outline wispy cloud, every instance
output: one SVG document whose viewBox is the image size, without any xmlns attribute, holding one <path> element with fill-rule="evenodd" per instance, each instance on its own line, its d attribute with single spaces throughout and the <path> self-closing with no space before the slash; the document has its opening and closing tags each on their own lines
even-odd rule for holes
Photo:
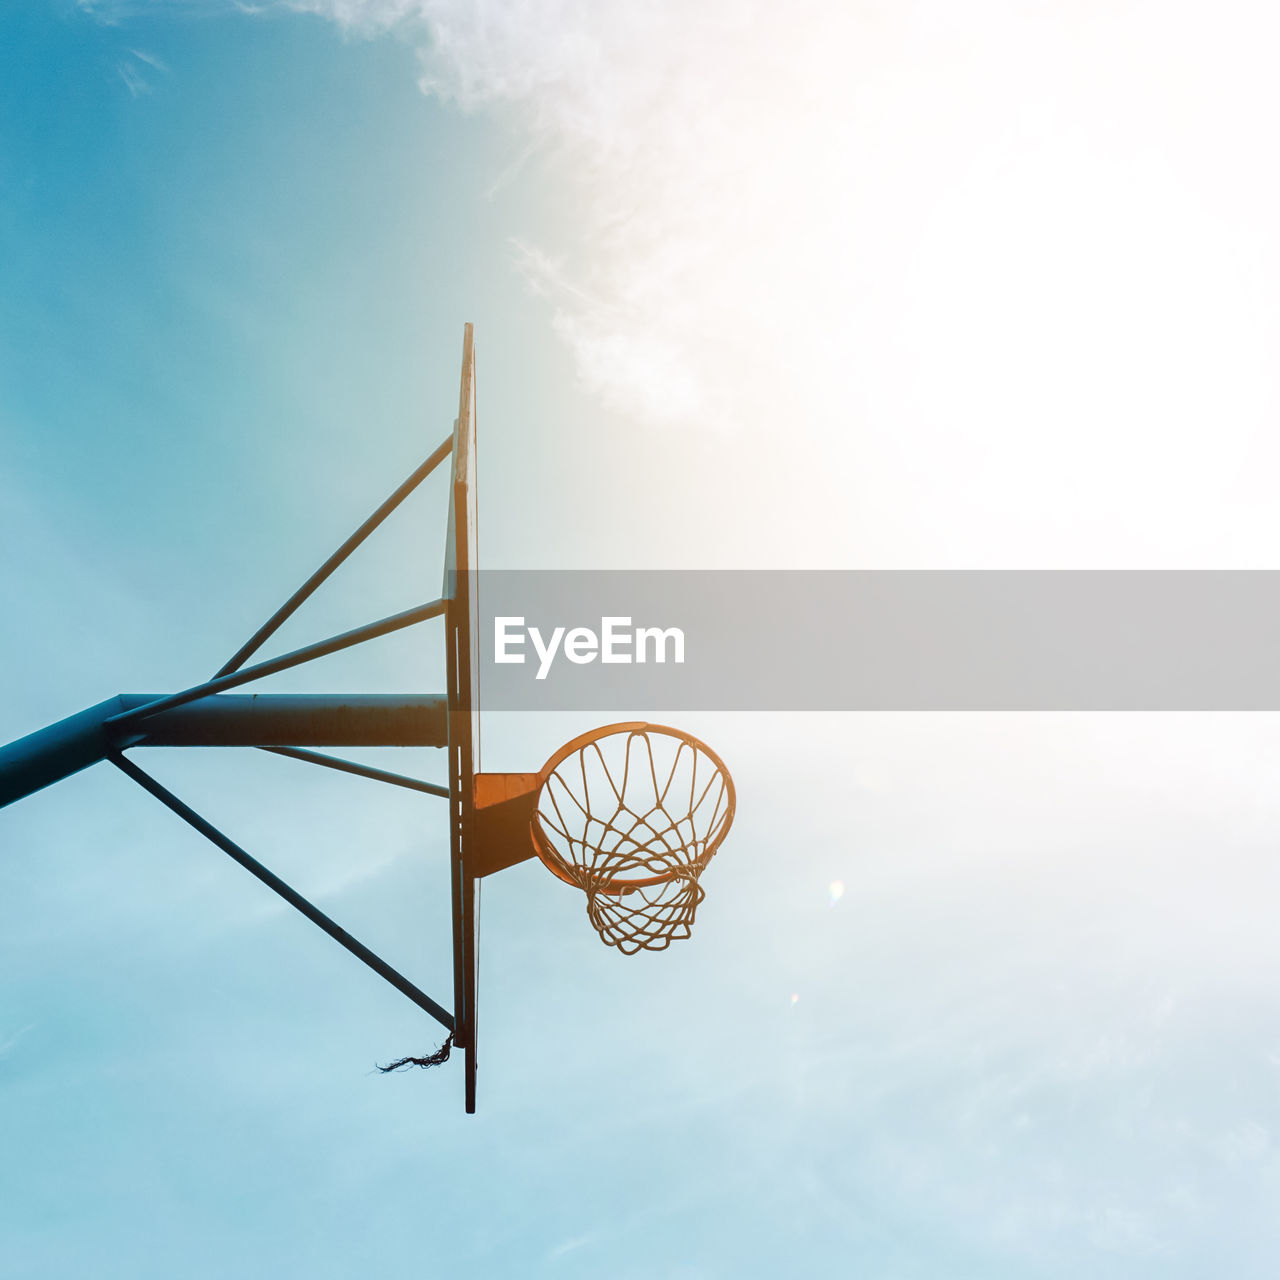
<svg viewBox="0 0 1280 1280">
<path fill-rule="evenodd" d="M 117 64 L 117 73 L 132 97 L 136 98 L 150 92 L 150 85 L 134 64 L 128 61 L 123 61 Z"/>
<path fill-rule="evenodd" d="M 153 73 L 168 74 L 170 70 L 157 56 L 135 48 L 127 50 L 127 56 L 120 60 L 116 67 L 117 73 L 132 97 L 136 99 L 153 91 Z"/>
<path fill-rule="evenodd" d="M 77 7 L 86 15 L 105 25 L 112 26 L 117 25 L 124 15 L 120 15 L 118 0 L 76 0 Z"/>
<path fill-rule="evenodd" d="M 29 1024 L 10 1034 L 0 1039 L 0 1058 L 7 1056 L 21 1040 L 34 1028 L 35 1024 Z"/>
<path fill-rule="evenodd" d="M 155 16 L 159 13 L 184 14 L 192 15 L 225 12 L 231 0 L 75 0 L 76 7 L 85 15 L 105 26 L 117 27 L 133 18 L 141 16 Z"/>
<path fill-rule="evenodd" d="M 794 117 L 793 89 L 802 81 L 815 44 L 837 41 L 841 20 L 821 5 L 778 26 L 756 0 L 710 0 L 693 8 L 668 0 L 640 7 L 523 0 L 480 6 L 443 0 L 294 0 L 294 8 L 327 15 L 355 33 L 418 32 L 422 90 L 466 110 L 491 109 L 508 118 L 571 194 L 575 215 L 559 243 L 516 242 L 517 263 L 527 280 L 553 303 L 555 329 L 574 352 L 583 384 L 617 410 L 647 422 L 728 421 L 728 388 L 742 379 L 725 358 L 742 340 L 744 326 L 773 325 L 756 296 L 763 268 L 743 261 L 734 229 L 769 217 L 772 204 L 753 201 L 753 173 L 768 171 L 784 138 L 778 119 Z M 765 225 L 751 234 L 758 244 L 774 234 Z"/>
<path fill-rule="evenodd" d="M 547 1254 L 547 1261 L 554 1261 L 566 1255 L 576 1251 L 590 1244 L 596 1237 L 596 1232 L 569 1238 L 554 1246 Z"/>
<path fill-rule="evenodd" d="M 132 58 L 164 74 L 168 74 L 169 70 L 168 66 L 155 55 L 133 47 L 129 52 Z"/>
</svg>

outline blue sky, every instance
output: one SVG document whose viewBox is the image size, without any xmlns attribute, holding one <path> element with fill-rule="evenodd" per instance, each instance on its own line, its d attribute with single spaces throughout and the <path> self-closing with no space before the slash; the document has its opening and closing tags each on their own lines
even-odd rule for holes
<svg viewBox="0 0 1280 1280">
<path fill-rule="evenodd" d="M 174 690 L 207 675 L 450 429 L 463 321 L 477 324 L 485 564 L 506 567 L 1274 567 L 1276 185 L 1255 158 L 1273 151 L 1275 27 L 1257 5 L 1075 6 L 805 5 L 785 31 L 756 5 L 477 5 L 363 0 L 266 5 L 19 1 L 0 13 L 0 740 L 10 740 L 119 691 Z M 1274 992 L 1278 729 L 1270 716 L 719 716 L 689 723 L 733 768 L 741 806 L 691 942 L 628 961 L 599 945 L 574 894 L 527 864 L 495 878 L 484 891 L 480 1109 L 463 1115 L 460 1065 L 383 1079 L 372 1064 L 436 1044 L 436 1027 L 110 768 L 92 770 L 0 813 L 0 1271 L 16 1277 L 427 1274 L 654 1277 L 1271 1277 L 1280 1258 L 1280 1022 Z M 438 807 L 274 758 L 186 751 L 143 763 L 427 989 L 448 993 L 445 831 Z M 436 595 L 443 530 L 443 484 L 430 484 L 278 638 L 282 650 Z M 432 689 L 442 678 L 436 633 L 422 630 L 273 683 L 274 689 Z M 484 726 L 489 769 L 533 769 L 582 723 L 495 715 Z M 390 766 L 440 776 L 427 752 Z"/>
</svg>

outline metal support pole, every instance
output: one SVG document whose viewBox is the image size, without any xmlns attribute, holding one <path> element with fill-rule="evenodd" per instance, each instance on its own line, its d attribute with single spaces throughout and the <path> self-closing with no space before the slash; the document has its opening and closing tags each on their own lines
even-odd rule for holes
<svg viewBox="0 0 1280 1280">
<path fill-rule="evenodd" d="M 343 746 L 444 747 L 447 742 L 446 699 L 441 695 L 361 695 L 339 694 L 303 695 L 250 695 L 224 694 L 205 697 L 129 726 L 125 737 L 142 736 L 137 746 L 276 747 Z M 139 707 L 157 701 L 163 695 L 122 695 L 122 701 Z"/>
<path fill-rule="evenodd" d="M 110 744 L 105 722 L 123 709 L 121 698 L 117 696 L 0 748 L 0 808 L 105 759 Z"/>
<path fill-rule="evenodd" d="M 338 746 L 443 746 L 447 745 L 446 699 L 439 695 L 211 695 L 149 717 L 140 723 L 119 722 L 120 715 L 160 702 L 160 695 L 124 693 L 0 748 L 0 808 L 106 758 L 110 750 L 130 746 L 228 746 L 253 747 Z"/>
<path fill-rule="evenodd" d="M 347 773 L 356 776 L 448 799 L 450 795 L 449 787 L 432 783 L 316 752 L 281 746 L 263 746 L 264 750 L 281 756 Z"/>
</svg>

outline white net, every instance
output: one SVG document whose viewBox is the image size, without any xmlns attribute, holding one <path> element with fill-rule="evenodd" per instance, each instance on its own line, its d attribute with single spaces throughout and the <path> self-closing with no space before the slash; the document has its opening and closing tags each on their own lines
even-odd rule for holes
<svg viewBox="0 0 1280 1280">
<path fill-rule="evenodd" d="M 702 743 L 676 730 L 644 723 L 608 726 L 571 743 L 548 763 L 538 796 L 535 829 L 540 854 L 562 877 L 585 891 L 589 918 L 604 941 L 626 953 L 664 949 L 675 939 L 688 937 L 704 892 L 697 881 L 732 823 L 735 802 L 732 782 L 721 760 Z"/>
</svg>

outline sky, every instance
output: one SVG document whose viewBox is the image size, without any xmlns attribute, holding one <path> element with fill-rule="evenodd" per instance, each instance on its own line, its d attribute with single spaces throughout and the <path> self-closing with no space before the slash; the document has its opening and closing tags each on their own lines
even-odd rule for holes
<svg viewBox="0 0 1280 1280">
<path fill-rule="evenodd" d="M 483 564 L 502 568 L 1279 568 L 1275 351 L 1280 268 L 1275 15 L 1262 3 L 799 2 L 786 15 L 749 0 L 633 4 L 523 0 L 9 0 L 0 29 L 0 742 L 121 692 L 171 691 L 206 677 L 451 429 L 464 321 L 477 327 Z M 510 869 L 484 886 L 479 1113 L 463 1115 L 461 1064 L 384 1078 L 373 1064 L 435 1047 L 438 1027 L 106 765 L 0 811 L 0 1272 L 13 1277 L 434 1274 L 701 1279 L 789 1274 L 914 1278 L 1274 1276 L 1280 1256 L 1280 1013 L 1276 1001 L 1280 727 L 1271 715 L 735 714 L 686 718 L 732 768 L 740 805 L 689 942 L 629 959 L 599 945 L 577 897 L 534 864 Z M 435 803 L 252 752 L 147 752 L 143 765 L 434 995 L 449 992 L 446 831 Z M 282 651 L 436 596 L 443 548 L 444 477 L 435 477 L 273 641 Z M 439 689 L 443 648 L 429 626 L 270 682 L 275 691 Z M 487 769 L 536 769 L 582 718 L 491 714 L 482 724 Z M 439 753 L 402 751 L 376 761 L 439 779 Z"/>
</svg>

